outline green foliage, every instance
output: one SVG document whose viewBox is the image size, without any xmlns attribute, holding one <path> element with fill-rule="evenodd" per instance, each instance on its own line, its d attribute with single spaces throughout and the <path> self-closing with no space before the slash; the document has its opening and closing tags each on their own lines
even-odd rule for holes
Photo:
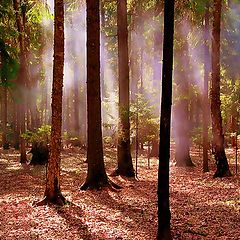
<svg viewBox="0 0 240 240">
<path fill-rule="evenodd" d="M 154 106 L 152 105 L 148 99 L 141 94 L 139 94 L 138 97 L 138 101 L 131 104 L 130 109 L 131 115 L 130 113 L 131 124 L 132 130 L 131 128 L 132 136 L 132 137 L 136 137 L 136 130 L 138 127 L 139 141 L 139 142 L 146 143 L 155 140 L 157 140 L 159 135 L 159 118 L 155 116 L 154 112 L 155 112 Z"/>
<path fill-rule="evenodd" d="M 224 125 L 227 127 L 230 120 L 230 116 L 234 116 L 235 117 L 240 116 L 240 79 L 238 79 L 234 81 L 231 79 L 224 79 L 223 77 L 222 81 L 221 92 L 221 108 Z M 230 129 L 226 129 L 227 131 L 231 131 Z"/>
<path fill-rule="evenodd" d="M 17 61 L 11 57 L 9 53 L 8 52 L 9 49 L 12 49 L 6 45 L 3 41 L 4 40 L 0 39 L 0 47 L 2 63 L 0 70 L 0 76 L 2 80 L 1 85 L 5 86 L 3 87 L 8 87 L 12 85 L 13 84 L 9 81 L 15 79 L 17 75 L 19 69 L 19 65 Z"/>
<path fill-rule="evenodd" d="M 34 131 L 30 131 L 28 130 L 24 133 L 22 135 L 23 138 L 27 141 L 32 143 L 37 142 L 39 143 L 42 142 L 48 143 L 49 141 L 50 136 L 51 132 L 51 126 L 49 125 L 44 125 Z"/>
</svg>

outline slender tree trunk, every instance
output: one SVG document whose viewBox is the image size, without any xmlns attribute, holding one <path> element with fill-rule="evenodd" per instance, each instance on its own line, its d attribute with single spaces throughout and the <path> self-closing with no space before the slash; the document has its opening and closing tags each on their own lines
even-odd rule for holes
<svg viewBox="0 0 240 240">
<path fill-rule="evenodd" d="M 213 142 L 215 151 L 215 157 L 217 168 L 216 173 L 215 171 L 214 177 L 220 177 L 231 176 L 231 174 L 225 152 L 224 145 L 224 138 L 222 126 L 221 108 L 220 93 L 220 40 L 221 20 L 221 16 L 222 0 L 214 0 L 213 20 L 212 41 L 212 75 L 211 98 L 211 112 L 212 120 Z"/>
<path fill-rule="evenodd" d="M 80 134 L 80 115 L 79 111 L 80 107 L 79 92 L 80 86 L 80 82 L 78 81 L 79 77 L 79 73 L 78 68 L 79 67 L 75 61 L 74 66 L 74 106 L 73 104 L 74 110 L 74 134 L 75 136 L 79 136 Z"/>
<path fill-rule="evenodd" d="M 138 51 L 139 50 L 137 45 L 136 44 L 137 38 L 136 29 L 133 29 L 131 33 L 131 53 L 130 57 L 131 75 L 131 101 L 134 102 L 136 101 L 138 89 L 138 84 L 140 76 L 139 75 L 139 68 L 138 64 L 139 60 Z M 135 28 L 135 23 L 134 21 L 133 28 Z"/>
<path fill-rule="evenodd" d="M 210 62 L 209 41 L 209 35 L 210 37 L 209 30 L 209 4 L 206 4 L 205 12 L 205 16 L 204 37 L 204 78 L 203 99 L 203 172 L 207 172 L 209 171 L 208 162 L 208 150 L 209 146 L 208 142 L 209 114 L 209 109 L 208 90 L 208 86 L 210 71 Z"/>
<path fill-rule="evenodd" d="M 20 137 L 19 139 L 20 133 L 19 119 L 18 112 L 18 107 L 16 102 L 14 102 L 14 114 L 13 118 L 14 124 L 14 148 L 17 150 L 21 149 L 20 148 L 20 141 L 19 143 Z"/>
<path fill-rule="evenodd" d="M 129 177 L 133 177 L 135 175 L 134 172 L 131 154 L 130 147 L 130 132 L 129 109 L 129 68 L 128 61 L 129 63 L 128 50 L 128 41 L 127 18 L 127 0 L 117 0 L 117 8 L 118 40 L 118 60 L 119 72 L 118 70 L 119 78 L 119 114 L 118 137 L 118 145 L 117 149 L 118 153 L 118 164 L 117 168 L 113 174 L 114 175 L 121 175 Z"/>
<path fill-rule="evenodd" d="M 2 89 L 2 146 L 4 150 L 9 149 L 9 144 L 7 138 L 7 119 L 8 111 L 7 93 L 8 90 L 6 86 L 3 86 Z"/>
<path fill-rule="evenodd" d="M 88 0 L 87 3 L 87 116 L 88 122 L 87 131 L 88 135 L 87 140 L 87 160 L 88 166 L 87 177 L 85 183 L 81 186 L 81 190 L 94 189 L 101 189 L 102 187 L 106 187 L 110 185 L 110 183 L 105 170 L 103 155 L 102 131 L 101 114 L 101 102 L 100 79 L 100 27 L 99 0 Z"/>
<path fill-rule="evenodd" d="M 169 194 L 169 171 L 170 149 L 170 140 L 171 118 L 172 94 L 172 79 L 173 57 L 173 49 L 174 27 L 174 0 L 166 0 L 164 8 L 164 33 L 163 56 L 162 81 L 162 102 L 161 107 L 160 130 L 159 159 L 158 180 L 158 187 L 157 191 L 158 197 L 158 227 L 157 240 L 171 240 L 172 238 L 170 228 L 170 223 L 171 215 L 170 211 Z"/>
<path fill-rule="evenodd" d="M 17 136 L 20 140 L 20 163 L 25 163 L 27 162 L 26 151 L 25 141 L 23 137 L 21 136 L 25 131 L 25 97 L 26 83 L 25 79 L 27 76 L 27 60 L 25 44 L 25 34 L 23 22 L 19 13 L 20 8 L 18 0 L 13 0 L 13 5 L 15 13 L 17 26 L 19 34 L 18 41 L 19 41 L 20 51 L 20 68 L 17 82 L 18 86 L 19 98 L 21 102 L 18 106 L 17 113 L 18 117 L 18 121 L 20 132 L 19 136 Z"/>
<path fill-rule="evenodd" d="M 53 74 L 52 97 L 52 123 L 50 145 L 50 154 L 49 161 L 47 167 L 47 176 L 45 194 L 45 202 L 51 202 L 55 204 L 62 205 L 65 203 L 65 198 L 62 196 L 60 188 L 60 163 L 61 155 L 60 157 L 61 149 L 61 138 L 62 116 L 62 106 L 63 84 L 63 79 L 64 57 L 64 7 L 63 0 L 55 0 L 54 3 L 55 14 L 54 23 L 54 51 Z"/>
<path fill-rule="evenodd" d="M 154 32 L 154 57 L 153 76 L 153 86 L 154 90 L 159 90 L 161 85 L 161 65 L 162 53 L 161 55 L 162 49 L 162 34 L 161 29 L 159 25 L 159 21 L 155 20 L 156 22 L 156 26 Z M 157 18 L 159 14 L 159 10 L 161 9 L 159 0 L 156 4 L 154 14 L 155 18 Z M 157 96 L 157 104 L 159 105 L 160 100 L 160 96 L 161 95 Z M 159 70 L 160 68 L 160 72 Z"/>
</svg>

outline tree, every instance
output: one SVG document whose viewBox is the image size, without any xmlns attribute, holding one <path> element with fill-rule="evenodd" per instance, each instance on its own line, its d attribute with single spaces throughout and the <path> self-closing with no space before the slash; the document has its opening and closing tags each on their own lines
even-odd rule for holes
<svg viewBox="0 0 240 240">
<path fill-rule="evenodd" d="M 221 22 L 221 18 L 222 0 L 214 0 L 213 18 L 212 41 L 212 72 L 211 95 L 211 114 L 212 120 L 213 142 L 214 152 L 217 168 L 216 173 L 215 171 L 214 177 L 220 177 L 231 176 L 231 174 L 225 152 L 224 145 L 224 138 L 222 126 L 221 106 L 220 95 L 220 40 Z"/>
<path fill-rule="evenodd" d="M 100 189 L 104 187 L 110 186 L 112 183 L 114 187 L 118 187 L 108 179 L 105 169 L 103 155 L 102 131 L 101 114 L 101 104 L 100 81 L 100 23 L 99 4 L 99 0 L 88 0 L 87 3 L 87 117 L 88 121 L 87 130 L 87 165 L 88 163 L 87 177 L 85 183 L 81 186 L 80 190 L 95 189 Z"/>
<path fill-rule="evenodd" d="M 45 193 L 44 192 L 45 197 L 42 202 L 39 203 L 39 205 L 49 202 L 59 205 L 65 205 L 66 201 L 61 192 L 60 185 L 60 167 L 61 139 L 62 117 L 62 106 L 63 84 L 64 53 L 64 7 L 63 0 L 54 0 L 54 15 L 55 13 L 54 22 L 54 51 L 53 74 L 52 97 L 52 122 L 50 144 L 50 154 L 49 161 L 47 167 L 47 175 Z"/>
<path fill-rule="evenodd" d="M 190 152 L 190 121 L 189 114 L 190 116 L 189 107 L 189 102 L 190 97 L 189 90 L 190 89 L 189 85 L 189 64 L 190 66 L 189 51 L 187 42 L 184 38 L 184 33 L 179 34 L 180 39 L 178 39 L 180 45 L 176 55 L 178 59 L 178 62 L 175 67 L 175 74 L 174 76 L 176 80 L 177 89 L 179 89 L 177 102 L 174 107 L 174 117 L 175 123 L 174 127 L 176 143 L 176 155 L 175 153 L 176 161 L 176 166 L 184 167 L 186 166 L 190 167 L 194 166 L 194 165 L 191 159 Z"/>
<path fill-rule="evenodd" d="M 18 32 L 18 39 L 20 50 L 19 59 L 20 57 L 20 68 L 17 82 L 18 84 L 18 92 L 20 101 L 21 101 L 17 109 L 17 124 L 20 125 L 16 128 L 19 129 L 17 138 L 20 138 L 20 154 L 21 152 L 20 161 L 21 163 L 25 163 L 27 162 L 26 151 L 25 141 L 23 137 L 21 136 L 25 131 L 26 127 L 25 126 L 25 111 L 26 113 L 25 95 L 24 91 L 26 86 L 27 81 L 28 83 L 27 62 L 27 57 L 26 42 L 25 37 L 24 20 L 23 22 L 22 17 L 19 13 L 20 10 L 20 13 L 24 14 L 24 7 L 20 8 L 18 0 L 13 0 L 13 5 L 15 13 Z"/>
<path fill-rule="evenodd" d="M 118 164 L 117 168 L 113 174 L 114 175 L 120 175 L 130 177 L 135 177 L 132 160 L 130 146 L 130 132 L 129 109 L 129 67 L 128 44 L 127 16 L 127 0 L 117 0 L 117 24 L 118 28 L 117 32 L 118 36 L 118 67 L 119 89 L 119 113 L 118 136 L 118 147 L 117 145 Z"/>
<path fill-rule="evenodd" d="M 0 40 L 0 77 L 2 88 L 1 94 L 2 104 L 1 108 L 2 112 L 2 145 L 3 149 L 9 149 L 9 144 L 7 138 L 7 123 L 8 105 L 8 101 L 7 103 L 8 97 L 8 92 L 7 81 L 6 77 L 4 73 L 4 64 L 7 65 L 6 63 L 8 55 L 7 51 L 6 51 L 4 42 Z"/>
<path fill-rule="evenodd" d="M 158 223 L 158 227 L 157 240 L 168 240 L 172 239 L 170 229 L 170 218 L 171 218 L 169 198 L 169 170 L 170 148 L 170 134 L 172 95 L 172 78 L 173 56 L 173 49 L 174 27 L 174 0 L 165 0 L 164 11 L 164 31 L 163 54 L 162 81 L 162 96 L 161 107 L 160 130 L 159 157 L 158 182 Z"/>
<path fill-rule="evenodd" d="M 204 79 L 203 100 L 203 169 L 204 173 L 209 171 L 208 164 L 208 129 L 209 109 L 208 90 L 208 86 L 210 71 L 210 67 L 209 60 L 210 62 L 209 42 L 209 4 L 207 3 L 205 7 L 204 28 Z"/>
</svg>

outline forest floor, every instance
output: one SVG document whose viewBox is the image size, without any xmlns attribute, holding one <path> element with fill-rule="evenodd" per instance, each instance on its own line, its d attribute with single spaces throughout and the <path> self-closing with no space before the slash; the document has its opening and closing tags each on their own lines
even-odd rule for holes
<svg viewBox="0 0 240 240">
<path fill-rule="evenodd" d="M 81 240 L 156 240 L 157 222 L 157 199 L 156 195 L 157 183 L 157 158 L 151 158 L 149 170 L 146 157 L 140 156 L 138 164 L 138 179 L 129 179 L 118 177 L 111 178 L 117 183 L 124 187 L 118 192 L 107 189 L 99 191 L 79 191 L 80 186 L 85 181 L 87 166 L 85 160 L 85 152 L 75 148 L 63 150 L 62 157 L 62 192 L 71 203 L 65 207 L 46 206 L 34 207 L 33 203 L 40 200 L 43 196 L 45 184 L 45 166 L 23 166 L 19 164 L 19 153 L 13 150 L 1 151 L 0 160 L 0 240 L 28 239 Z M 221 179 L 213 179 L 215 167 L 214 160 L 210 160 L 210 173 L 202 173 L 201 162 L 201 156 L 197 150 L 191 152 L 192 158 L 197 167 L 191 168 L 178 168 L 174 166 L 173 155 L 171 153 L 170 181 L 171 187 L 170 192 L 171 196 L 172 228 L 173 239 L 207 239 L 211 240 L 240 239 L 240 175 L 235 175 L 234 160 L 234 151 L 228 148 L 227 153 L 230 160 L 233 177 Z M 106 172 L 111 173 L 116 163 L 116 150 L 109 149 L 105 152 Z"/>
</svg>

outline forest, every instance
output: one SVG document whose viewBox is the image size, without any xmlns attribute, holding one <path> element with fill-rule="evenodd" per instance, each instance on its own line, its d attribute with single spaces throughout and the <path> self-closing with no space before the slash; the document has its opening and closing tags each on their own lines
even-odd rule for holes
<svg viewBox="0 0 240 240">
<path fill-rule="evenodd" d="M 240 179 L 239 175 L 240 119 L 240 0 L 47 0 L 0 0 L 0 240 L 24 239 L 135 240 L 184 240 L 199 239 L 240 240 Z"/>
</svg>

